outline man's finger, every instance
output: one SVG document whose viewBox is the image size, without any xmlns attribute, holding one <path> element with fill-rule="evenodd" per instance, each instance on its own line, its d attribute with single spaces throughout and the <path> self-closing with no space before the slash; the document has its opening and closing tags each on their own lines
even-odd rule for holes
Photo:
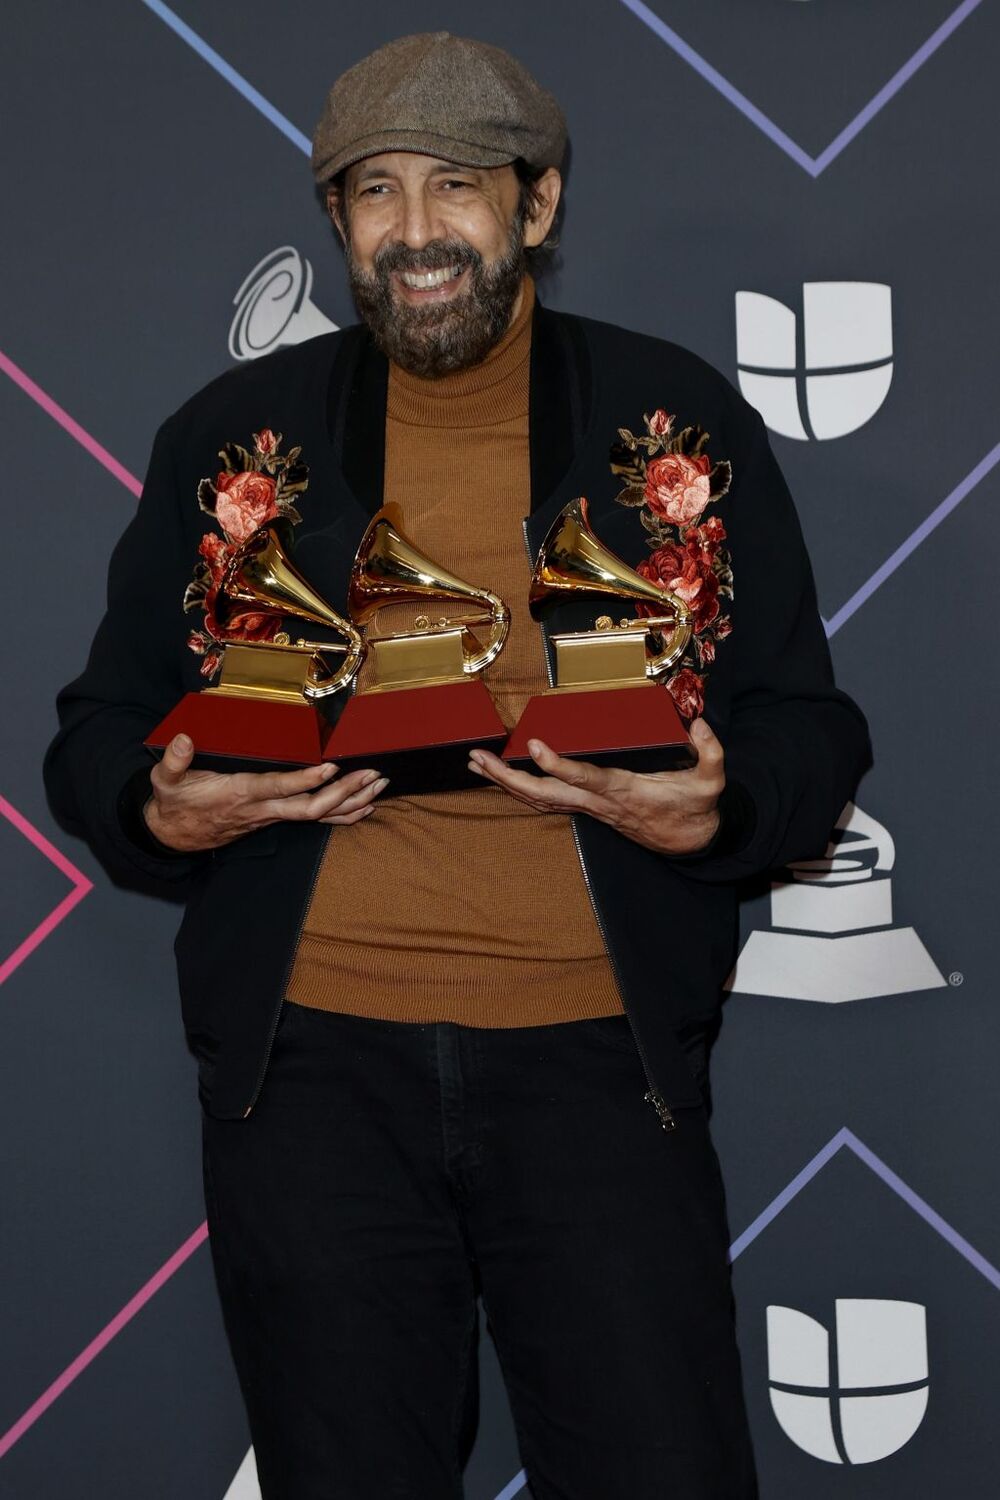
<svg viewBox="0 0 1000 1500">
<path fill-rule="evenodd" d="M 328 816 L 319 820 L 322 824 L 339 826 L 352 825 L 361 821 L 375 811 L 375 803 L 370 803 L 351 813 L 332 813 Z"/>
<path fill-rule="evenodd" d="M 260 801 L 284 798 L 310 792 L 332 780 L 339 770 L 334 762 L 324 762 L 317 765 L 304 767 L 295 771 L 243 773 L 240 789 L 249 801 Z"/>
<path fill-rule="evenodd" d="M 168 744 L 154 774 L 154 783 L 161 787 L 173 787 L 179 784 L 189 769 L 194 755 L 194 746 L 192 741 L 187 735 L 178 734 Z"/>
<path fill-rule="evenodd" d="M 386 778 L 379 777 L 377 771 L 355 771 L 341 780 L 320 790 L 289 797 L 278 797 L 261 804 L 259 810 L 272 821 L 321 821 L 332 813 L 356 808 L 371 801 L 383 792 L 388 783 Z"/>
<path fill-rule="evenodd" d="M 545 774 L 555 777 L 571 786 L 600 795 L 608 791 L 615 773 L 589 762 L 560 756 L 541 740 L 533 739 L 528 741 L 528 748 L 533 760 Z"/>
<path fill-rule="evenodd" d="M 698 754 L 698 765 L 693 769 L 696 774 L 700 773 L 710 776 L 716 775 L 720 770 L 724 762 L 724 749 L 708 723 L 703 718 L 696 718 L 692 723 L 689 732 Z"/>
<path fill-rule="evenodd" d="M 574 786 L 557 777 L 541 776 L 511 768 L 498 757 L 487 751 L 476 748 L 470 755 L 470 766 L 488 779 L 540 810 L 565 811 L 591 811 L 597 802 L 593 794 L 581 787 Z"/>
</svg>

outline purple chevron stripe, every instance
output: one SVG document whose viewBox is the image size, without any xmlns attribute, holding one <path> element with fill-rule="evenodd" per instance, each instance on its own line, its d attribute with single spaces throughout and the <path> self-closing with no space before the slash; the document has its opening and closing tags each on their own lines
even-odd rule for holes
<svg viewBox="0 0 1000 1500">
<path fill-rule="evenodd" d="M 618 0 L 630 11 L 800 167 L 816 179 L 866 127 L 981 3 L 983 0 L 963 0 L 942 24 L 817 157 L 812 157 L 772 120 L 728 80 L 641 0 Z"/>
<path fill-rule="evenodd" d="M 848 1128 L 843 1126 L 767 1206 L 730 1246 L 730 1260 L 735 1261 L 759 1236 L 841 1149 L 846 1147 L 931 1228 L 996 1289 L 1000 1291 L 1000 1270 L 990 1262 Z"/>
<path fill-rule="evenodd" d="M 927 538 L 1000 462 L 1000 444 L 998 442 L 956 487 L 894 551 L 829 620 L 824 621 L 827 637 L 831 638 L 900 566 L 923 541 Z"/>
</svg>

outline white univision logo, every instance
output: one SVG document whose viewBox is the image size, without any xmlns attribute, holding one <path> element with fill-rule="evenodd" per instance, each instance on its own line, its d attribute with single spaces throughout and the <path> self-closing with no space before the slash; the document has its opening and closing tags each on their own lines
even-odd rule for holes
<svg viewBox="0 0 1000 1500">
<path fill-rule="evenodd" d="M 895 861 L 894 843 L 886 828 L 849 802 L 837 823 L 824 858 L 793 863 L 791 882 L 774 882 L 771 888 L 772 931 L 752 932 L 725 987 L 743 993 L 833 1003 L 907 993 L 943 986 L 947 983 L 912 926 L 893 928 L 891 872 Z"/>
<path fill-rule="evenodd" d="M 769 428 L 780 435 L 800 440 L 837 438 L 859 429 L 876 414 L 890 389 L 893 367 L 891 288 L 875 282 L 805 282 L 801 328 L 795 311 L 772 297 L 752 291 L 736 292 L 737 361 L 740 387 L 745 397 L 760 413 Z"/>
<path fill-rule="evenodd" d="M 321 312 L 310 299 L 313 275 L 310 263 L 293 246 L 283 246 L 266 255 L 250 272 L 233 298 L 236 309 L 229 332 L 229 353 L 236 360 L 253 360 L 279 347 L 296 344 L 321 334 L 338 330 L 338 326 Z"/>
<path fill-rule="evenodd" d="M 767 1339 L 771 1406 L 782 1431 L 800 1448 L 817 1459 L 836 1464 L 862 1464 L 878 1461 L 901 1449 L 919 1429 L 928 1403 L 928 1360 L 925 1307 L 918 1303 L 877 1299 L 838 1299 L 835 1304 L 836 1334 L 833 1350 L 827 1328 L 797 1309 L 775 1305 L 767 1307 Z"/>
<path fill-rule="evenodd" d="M 230 1486 L 222 1500 L 261 1500 L 261 1492 L 257 1473 L 254 1450 L 251 1446 L 245 1456 Z"/>
</svg>

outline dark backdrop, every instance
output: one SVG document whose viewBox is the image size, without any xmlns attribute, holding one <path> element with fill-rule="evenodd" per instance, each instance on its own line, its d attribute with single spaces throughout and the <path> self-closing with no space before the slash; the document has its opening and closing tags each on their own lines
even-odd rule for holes
<svg viewBox="0 0 1000 1500">
<path fill-rule="evenodd" d="M 743 952 L 714 1060 L 715 1130 L 729 1191 L 739 1326 L 765 1499 L 995 1495 L 1000 1239 L 991 824 L 995 573 L 987 526 L 997 496 L 995 106 L 1000 18 L 989 0 L 625 0 L 509 0 L 503 5 L 375 0 L 361 6 L 261 0 L 101 0 L 83 7 L 38 0 L 7 16 L 1 62 L 7 272 L 0 283 L 0 384 L 6 512 L 0 951 L 6 1070 L 0 1105 L 3 1199 L 0 1493 L 21 1500 L 251 1500 L 248 1437 L 214 1299 L 201 1207 L 194 1070 L 181 1035 L 170 948 L 177 909 L 113 889 L 88 851 L 52 825 L 38 776 L 56 687 L 78 670 L 101 609 L 106 557 L 130 514 L 154 429 L 165 415 L 233 359 L 353 318 L 337 246 L 315 200 L 303 148 L 331 79 L 370 48 L 409 30 L 446 28 L 509 46 L 565 104 L 573 140 L 561 269 L 542 289 L 548 302 L 680 341 L 737 379 L 766 416 L 807 532 L 840 680 L 870 715 L 878 757 L 831 862 L 747 903 Z M 471 1500 L 526 1494 L 491 1349 L 484 1343 L 484 1414 L 467 1486 Z M 277 276 L 231 334 L 235 294 L 262 260 L 282 250 L 255 279 Z"/>
</svg>

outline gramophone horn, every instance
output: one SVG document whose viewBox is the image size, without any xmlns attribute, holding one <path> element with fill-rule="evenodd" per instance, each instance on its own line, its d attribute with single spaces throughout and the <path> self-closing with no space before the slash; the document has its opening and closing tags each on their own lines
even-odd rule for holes
<svg viewBox="0 0 1000 1500">
<path fill-rule="evenodd" d="M 478 606 L 477 614 L 420 620 L 417 627 L 419 631 L 489 624 L 489 637 L 484 647 L 466 629 L 462 629 L 463 669 L 467 675 L 478 674 L 498 656 L 509 630 L 510 618 L 508 606 L 497 595 L 464 582 L 430 559 L 408 539 L 399 526 L 397 506 L 384 506 L 370 523 L 361 541 L 352 569 L 348 592 L 348 610 L 355 623 L 365 627 L 383 606 L 391 605 L 415 605 L 429 610 L 445 601 L 466 606 Z"/>
<path fill-rule="evenodd" d="M 653 618 L 636 618 L 620 628 L 634 632 L 653 633 L 662 637 L 662 649 L 656 653 L 647 646 L 646 675 L 652 678 L 662 675 L 682 657 L 692 635 L 692 619 L 686 604 L 672 593 L 647 580 L 617 556 L 596 536 L 589 522 L 587 499 L 580 496 L 564 508 L 542 543 L 533 573 L 529 595 L 530 610 L 536 618 L 554 598 L 592 594 L 653 606 Z"/>
<path fill-rule="evenodd" d="M 366 652 L 364 640 L 352 622 L 342 616 L 320 596 L 297 570 L 291 560 L 292 524 L 286 518 L 277 518 L 259 528 L 240 546 L 227 565 L 216 600 L 215 614 L 223 628 L 237 611 L 237 604 L 254 606 L 263 613 L 297 618 L 332 629 L 345 638 L 347 644 L 308 642 L 318 654 L 344 652 L 344 662 L 332 676 L 321 679 L 311 667 L 309 680 L 302 690 L 307 699 L 318 699 L 335 693 L 351 681 L 364 659 Z"/>
</svg>

